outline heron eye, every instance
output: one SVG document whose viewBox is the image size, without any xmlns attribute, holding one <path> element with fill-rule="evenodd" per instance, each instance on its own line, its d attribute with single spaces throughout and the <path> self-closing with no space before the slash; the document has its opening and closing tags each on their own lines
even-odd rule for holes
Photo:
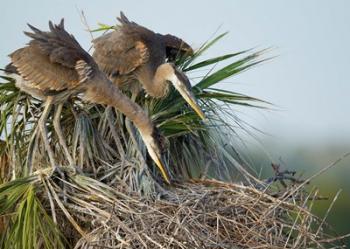
<svg viewBox="0 0 350 249">
<path fill-rule="evenodd" d="M 118 71 L 117 72 L 113 72 L 111 75 L 111 77 L 116 78 L 114 77 L 118 77 L 120 75 Z"/>
</svg>

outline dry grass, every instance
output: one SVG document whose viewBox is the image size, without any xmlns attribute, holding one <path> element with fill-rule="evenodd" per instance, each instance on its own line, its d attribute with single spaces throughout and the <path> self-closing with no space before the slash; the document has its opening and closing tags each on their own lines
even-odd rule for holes
<svg viewBox="0 0 350 249">
<path fill-rule="evenodd" d="M 66 202 L 62 201 L 62 189 L 58 180 L 41 175 L 41 180 L 48 186 L 50 198 L 54 200 L 57 212 L 54 216 L 57 216 L 58 223 L 65 236 L 74 248 L 206 248 L 346 248 L 337 237 L 328 235 L 326 231 L 330 231 L 322 220 L 311 213 L 311 208 L 318 195 L 318 191 L 314 190 L 308 193 L 302 188 L 296 186 L 290 187 L 281 192 L 272 187 L 265 188 L 225 183 L 214 180 L 194 180 L 166 189 L 157 189 L 158 195 L 151 199 L 133 191 L 123 181 L 116 181 L 113 187 L 98 183 L 94 179 L 80 175 L 67 177 L 66 182 L 69 186 L 66 193 Z"/>
</svg>

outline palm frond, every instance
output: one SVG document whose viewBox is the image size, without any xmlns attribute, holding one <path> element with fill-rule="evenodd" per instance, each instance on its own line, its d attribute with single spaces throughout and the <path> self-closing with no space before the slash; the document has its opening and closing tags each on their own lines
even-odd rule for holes
<svg viewBox="0 0 350 249">
<path fill-rule="evenodd" d="M 37 185 L 39 181 L 38 176 L 29 176 L 31 177 L 21 178 L 11 181 L 0 186 L 0 211 L 1 217 L 5 226 L 1 228 L 0 235 L 0 247 L 6 249 L 20 249 L 24 248 L 28 249 L 41 248 L 45 248 L 49 249 L 54 248 L 66 248 L 67 242 L 49 214 L 47 213 L 45 208 L 38 198 L 38 193 L 40 190 Z"/>
</svg>

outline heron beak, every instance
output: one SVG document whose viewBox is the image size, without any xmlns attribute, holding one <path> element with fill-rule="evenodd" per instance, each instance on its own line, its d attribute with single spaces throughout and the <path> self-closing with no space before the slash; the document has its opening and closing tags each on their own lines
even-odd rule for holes
<svg viewBox="0 0 350 249">
<path fill-rule="evenodd" d="M 169 177 L 167 172 L 166 167 L 163 160 L 160 158 L 155 158 L 157 159 L 153 159 L 160 171 L 164 180 L 166 181 L 166 183 L 170 185 L 171 184 L 170 177 Z"/>
<path fill-rule="evenodd" d="M 192 92 L 191 91 L 183 90 L 179 90 L 179 92 L 181 95 L 185 100 L 197 114 L 202 120 L 206 120 L 206 116 L 205 115 L 197 103 L 197 102 Z"/>
<path fill-rule="evenodd" d="M 176 77 L 172 82 L 173 84 L 176 89 L 184 99 L 190 106 L 198 115 L 202 120 L 206 120 L 206 116 L 205 115 L 198 104 L 196 99 L 192 91 L 191 90 L 191 85 L 189 80 L 182 72 L 176 71 L 175 72 Z"/>
<path fill-rule="evenodd" d="M 158 146 L 156 144 L 153 140 L 148 141 L 144 141 L 147 148 L 148 152 L 150 156 L 157 166 L 160 171 L 163 178 L 169 185 L 171 184 L 171 180 L 168 172 L 169 172 L 168 168 Z"/>
</svg>

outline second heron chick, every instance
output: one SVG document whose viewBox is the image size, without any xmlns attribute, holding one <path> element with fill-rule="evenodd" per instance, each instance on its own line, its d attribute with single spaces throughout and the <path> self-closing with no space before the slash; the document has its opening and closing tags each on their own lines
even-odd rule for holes
<svg viewBox="0 0 350 249">
<path fill-rule="evenodd" d="M 151 96 L 157 98 L 165 97 L 169 90 L 169 82 L 171 82 L 175 88 L 198 115 L 205 120 L 205 115 L 199 106 L 195 97 L 191 90 L 191 85 L 189 80 L 185 74 L 175 67 L 173 63 L 167 62 L 167 59 L 173 58 L 175 54 L 193 53 L 192 48 L 182 40 L 172 35 L 163 35 L 152 31 L 131 21 L 121 12 L 121 16 L 117 19 L 122 23 L 113 31 L 93 40 L 94 50 L 93 57 L 98 64 L 101 70 L 105 72 L 114 83 L 121 87 L 126 88 L 131 91 L 134 100 L 142 88 Z"/>
</svg>

